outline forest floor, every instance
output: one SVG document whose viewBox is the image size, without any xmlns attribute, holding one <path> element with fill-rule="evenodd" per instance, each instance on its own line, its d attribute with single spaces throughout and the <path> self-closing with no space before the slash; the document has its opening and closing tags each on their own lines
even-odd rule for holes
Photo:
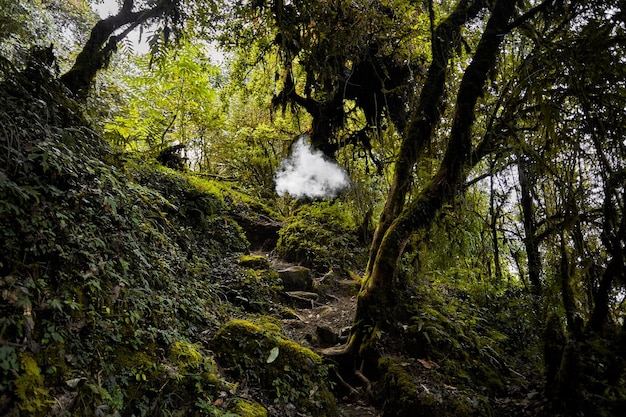
<svg viewBox="0 0 626 417">
<path fill-rule="evenodd" d="M 292 317 L 282 319 L 284 332 L 293 340 L 318 352 L 325 348 L 340 345 L 347 342 L 356 310 L 356 305 L 359 283 L 331 272 L 319 277 L 314 277 L 314 292 L 309 293 L 310 297 L 285 295 L 280 303 L 294 313 Z M 494 415 L 502 415 L 522 417 L 529 417 L 541 414 L 544 405 L 538 378 L 526 378 L 518 373 L 519 379 L 506 387 L 506 393 L 492 400 Z M 383 412 L 368 404 L 364 399 L 346 398 L 337 398 L 340 417 L 381 417 Z M 295 265 L 273 257 L 270 252 L 256 253 L 268 258 L 274 270 L 281 270 Z M 430 383 L 428 376 L 424 375 L 426 383 Z M 520 384 L 520 379 L 527 382 Z"/>
<path fill-rule="evenodd" d="M 351 280 L 336 276 L 332 272 L 320 277 L 313 277 L 316 297 L 310 299 L 285 295 L 281 303 L 296 313 L 290 318 L 282 319 L 284 331 L 293 340 L 315 351 L 347 342 L 350 330 L 356 311 L 356 301 L 359 286 L 357 281 Z M 380 411 L 363 401 L 346 397 L 337 399 L 340 417 L 377 417 L 382 415 Z M 295 265 L 273 257 L 267 253 L 254 253 L 268 257 L 275 271 L 287 268 Z"/>
</svg>

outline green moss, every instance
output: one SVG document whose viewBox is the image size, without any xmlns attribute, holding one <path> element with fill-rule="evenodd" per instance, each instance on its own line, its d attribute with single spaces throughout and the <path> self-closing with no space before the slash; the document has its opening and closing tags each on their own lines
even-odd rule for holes
<svg viewBox="0 0 626 417">
<path fill-rule="evenodd" d="M 187 176 L 189 183 L 198 189 L 205 193 L 212 195 L 219 200 L 221 204 L 224 204 L 224 200 L 222 190 L 216 182 L 194 176 Z"/>
<path fill-rule="evenodd" d="M 419 393 L 411 375 L 407 372 L 399 361 L 394 358 L 384 357 L 379 360 L 379 369 L 381 373 L 385 395 L 387 402 L 385 408 L 386 415 L 413 415 L 414 411 L 421 405 L 418 403 Z M 429 398 L 424 398 L 424 406 L 430 409 Z"/>
<path fill-rule="evenodd" d="M 470 390 L 462 389 L 451 389 L 442 381 L 434 383 L 438 379 L 434 374 L 430 377 L 426 387 L 421 382 L 415 383 L 415 368 L 395 357 L 383 357 L 378 362 L 382 385 L 382 395 L 385 400 L 384 415 L 421 415 L 434 417 L 453 416 L 459 417 L 474 416 L 485 416 L 492 415 L 492 411 L 486 398 Z M 421 390 L 418 386 L 425 388 Z"/>
<path fill-rule="evenodd" d="M 203 357 L 199 350 L 199 346 L 191 343 L 180 341 L 175 341 L 170 349 L 169 356 L 170 360 L 183 369 L 193 368 L 198 366 L 203 362 Z"/>
<path fill-rule="evenodd" d="M 39 368 L 34 358 L 29 353 L 23 353 L 19 355 L 20 363 L 20 373 L 15 382 L 15 393 L 17 397 L 19 409 L 33 416 L 44 415 L 53 403 L 52 399 L 44 385 L 44 381 Z"/>
<path fill-rule="evenodd" d="M 202 393 L 212 396 L 216 395 L 219 391 L 226 391 L 233 392 L 237 386 L 223 380 L 219 372 L 218 366 L 209 352 L 203 351 L 201 346 L 183 341 L 175 341 L 169 351 L 168 357 L 173 367 L 169 369 L 171 377 L 177 381 L 175 385 L 182 387 L 186 387 L 187 392 L 195 392 Z"/>
<path fill-rule="evenodd" d="M 155 363 L 153 357 L 142 351 L 137 351 L 124 347 L 117 348 L 114 362 L 116 366 L 121 369 L 127 369 L 144 370 L 152 367 Z"/>
<path fill-rule="evenodd" d="M 268 413 L 266 409 L 259 403 L 253 401 L 240 398 L 235 398 L 237 399 L 232 400 L 228 408 L 229 411 L 241 417 L 267 417 Z"/>
<path fill-rule="evenodd" d="M 211 342 L 211 346 L 222 365 L 231 369 L 239 376 L 244 376 L 258 383 L 264 388 L 269 390 L 279 400 L 292 403 L 315 416 L 330 416 L 336 414 L 336 404 L 328 386 L 328 369 L 322 362 L 321 357 L 312 351 L 288 339 L 280 333 L 279 327 L 270 320 L 262 318 L 253 321 L 237 319 L 229 322 L 218 331 Z"/>
<path fill-rule="evenodd" d="M 475 372 L 476 374 L 476 380 L 481 382 L 483 385 L 489 392 L 501 394 L 505 392 L 505 386 L 502 375 L 500 373 L 487 363 L 485 364 L 481 364 Z"/>
<path fill-rule="evenodd" d="M 280 230 L 276 249 L 276 253 L 287 261 L 298 263 L 321 272 L 333 268 L 338 270 L 351 268 L 359 263 L 358 255 L 366 250 L 359 245 L 357 229 L 349 215 L 346 207 L 340 203 L 319 202 L 304 206 L 289 220 L 288 225 Z"/>
<path fill-rule="evenodd" d="M 270 268 L 270 264 L 267 258 L 263 256 L 259 255 L 241 255 L 239 259 L 240 265 L 246 268 L 249 268 L 257 270 L 266 270 Z"/>
</svg>

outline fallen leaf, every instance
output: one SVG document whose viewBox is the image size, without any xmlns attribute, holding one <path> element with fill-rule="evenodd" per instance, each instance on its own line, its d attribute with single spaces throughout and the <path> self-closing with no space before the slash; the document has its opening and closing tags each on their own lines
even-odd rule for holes
<svg viewBox="0 0 626 417">
<path fill-rule="evenodd" d="M 279 348 L 277 347 L 273 347 L 275 348 L 272 348 L 268 357 L 266 361 L 266 363 L 270 363 L 274 362 L 277 358 L 279 354 Z"/>
<path fill-rule="evenodd" d="M 439 365 L 434 362 L 428 360 L 422 359 L 417 359 L 418 362 L 423 365 L 426 369 L 439 368 Z"/>
</svg>

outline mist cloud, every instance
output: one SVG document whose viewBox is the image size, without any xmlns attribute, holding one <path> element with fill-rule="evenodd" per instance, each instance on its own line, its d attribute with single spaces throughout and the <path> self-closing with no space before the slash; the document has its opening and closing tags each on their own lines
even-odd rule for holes
<svg viewBox="0 0 626 417">
<path fill-rule="evenodd" d="M 282 167 L 276 172 L 276 192 L 281 196 L 287 194 L 297 198 L 335 197 L 341 190 L 348 186 L 349 180 L 347 173 L 338 165 L 324 157 L 323 153 L 313 148 L 305 141 L 305 137 L 301 136 L 293 147 L 291 155 L 282 162 Z"/>
</svg>

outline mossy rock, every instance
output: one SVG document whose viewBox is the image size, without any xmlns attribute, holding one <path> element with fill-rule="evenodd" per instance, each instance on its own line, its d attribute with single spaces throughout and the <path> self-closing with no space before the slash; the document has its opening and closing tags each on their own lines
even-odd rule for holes
<svg viewBox="0 0 626 417">
<path fill-rule="evenodd" d="M 312 272 L 310 269 L 303 266 L 294 266 L 277 271 L 281 280 L 285 291 L 311 291 L 313 288 L 313 283 Z"/>
<path fill-rule="evenodd" d="M 240 398 L 236 398 L 231 401 L 228 407 L 228 411 L 241 417 L 267 417 L 268 413 L 266 409 L 260 404 L 254 401 L 249 400 Z"/>
<path fill-rule="evenodd" d="M 276 254 L 281 258 L 289 262 L 296 263 L 309 267 L 319 273 L 326 273 L 330 268 L 338 270 L 351 268 L 367 260 L 358 258 L 367 253 L 365 248 L 359 244 L 357 228 L 349 213 L 348 207 L 338 201 L 332 202 L 317 202 L 301 206 L 289 220 L 287 225 L 280 230 L 278 240 L 276 244 Z"/>
<path fill-rule="evenodd" d="M 328 368 L 322 364 L 322 358 L 312 351 L 286 338 L 277 325 L 268 319 L 259 319 L 254 321 L 235 319 L 224 325 L 216 334 L 211 342 L 211 347 L 221 365 L 230 369 L 239 377 L 244 376 L 270 392 L 273 397 L 285 403 L 291 403 L 301 410 L 315 417 L 328 417 L 336 415 L 336 402 L 327 385 L 328 379 Z"/>
<path fill-rule="evenodd" d="M 20 366 L 20 370 L 19 374 L 14 382 L 15 386 L 15 392 L 17 397 L 19 409 L 27 415 L 34 416 L 45 415 L 54 403 L 48 391 L 44 385 L 44 380 L 36 361 L 29 353 L 23 353 L 19 355 Z"/>
<path fill-rule="evenodd" d="M 197 391 L 197 395 L 206 394 L 210 396 L 215 396 L 221 391 L 226 391 L 231 392 L 235 390 L 235 385 L 223 380 L 216 363 L 210 352 L 204 351 L 200 345 L 181 341 L 176 341 L 171 346 L 168 353 L 168 358 L 172 367 L 169 370 L 170 377 L 174 382 L 173 386 L 181 388 L 183 392 L 190 393 Z"/>
<path fill-rule="evenodd" d="M 270 268 L 270 264 L 269 260 L 265 257 L 260 255 L 242 255 L 239 259 L 240 265 L 245 268 L 249 268 L 257 270 L 266 270 Z"/>
</svg>

